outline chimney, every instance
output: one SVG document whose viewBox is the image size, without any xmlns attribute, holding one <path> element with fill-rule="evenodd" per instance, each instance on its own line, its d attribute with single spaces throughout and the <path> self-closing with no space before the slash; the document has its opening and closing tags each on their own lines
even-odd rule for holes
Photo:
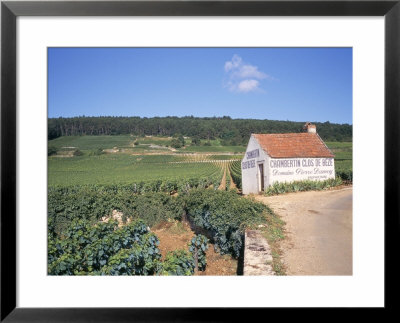
<svg viewBox="0 0 400 323">
<path fill-rule="evenodd" d="M 306 122 L 306 123 L 303 128 L 304 131 L 308 133 L 316 133 L 316 126 L 312 124 L 310 123 L 312 122 Z"/>
</svg>

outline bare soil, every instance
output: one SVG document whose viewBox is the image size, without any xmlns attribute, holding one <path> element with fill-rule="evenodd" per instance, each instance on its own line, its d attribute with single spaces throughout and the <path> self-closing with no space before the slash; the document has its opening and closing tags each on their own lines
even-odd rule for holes
<svg viewBox="0 0 400 323">
<path fill-rule="evenodd" d="M 156 234 L 160 241 L 159 249 L 164 260 L 167 252 L 176 250 L 177 249 L 183 249 L 188 250 L 188 245 L 195 234 L 191 230 L 188 224 L 184 222 L 164 222 L 153 228 L 152 231 Z M 237 270 L 238 262 L 230 257 L 229 255 L 221 255 L 214 251 L 214 245 L 209 243 L 209 248 L 206 253 L 207 265 L 205 272 L 198 272 L 195 274 L 200 276 L 207 275 L 221 276 L 228 275 L 237 275 Z"/>
<path fill-rule="evenodd" d="M 227 171 L 225 166 L 224 172 L 220 185 L 218 189 L 221 190 L 225 190 L 226 184 L 226 175 Z"/>
<path fill-rule="evenodd" d="M 338 189 L 323 191 L 314 191 L 284 194 L 270 197 L 256 196 L 256 199 L 268 205 L 286 222 L 285 231 L 286 238 L 279 244 L 282 252 L 282 259 L 287 275 L 352 275 L 352 187 L 347 186 Z"/>
<path fill-rule="evenodd" d="M 228 169 L 228 175 L 230 178 L 230 189 L 237 189 L 236 185 L 233 180 L 231 174 L 229 170 L 229 167 Z"/>
</svg>

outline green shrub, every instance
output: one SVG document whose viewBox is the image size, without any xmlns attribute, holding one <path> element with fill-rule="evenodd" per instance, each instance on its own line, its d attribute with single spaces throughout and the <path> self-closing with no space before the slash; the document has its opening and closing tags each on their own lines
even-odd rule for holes
<svg viewBox="0 0 400 323">
<path fill-rule="evenodd" d="M 330 179 L 322 181 L 313 181 L 309 180 L 288 182 L 275 182 L 265 190 L 265 195 L 269 196 L 274 195 L 285 193 L 302 191 L 317 190 L 323 190 L 343 184 L 342 180 L 339 176 L 334 179 Z"/>
<path fill-rule="evenodd" d="M 58 148 L 54 146 L 48 146 L 48 156 L 51 156 L 57 154 L 58 150 Z"/>
<path fill-rule="evenodd" d="M 252 227 L 266 222 L 265 213 L 271 211 L 266 205 L 247 198 L 240 197 L 233 191 L 225 191 L 201 190 L 197 189 L 191 191 L 184 197 L 185 201 L 185 210 L 191 222 L 195 225 L 207 231 L 210 235 L 214 243 L 214 248 L 222 254 L 230 254 L 235 258 L 239 258 L 243 245 L 243 241 L 244 231 L 246 227 Z"/>
<path fill-rule="evenodd" d="M 174 197 L 161 192 L 151 193 L 135 194 L 135 186 L 126 185 L 128 186 L 118 185 L 103 186 L 97 185 L 88 185 L 86 186 L 58 187 L 50 187 L 48 190 L 48 228 L 49 232 L 52 236 L 62 234 L 73 220 L 80 219 L 87 221 L 93 224 L 103 217 L 111 215 L 112 211 L 116 210 L 123 213 L 125 220 L 128 218 L 135 219 L 141 219 L 150 227 L 162 221 L 169 219 L 181 219 L 184 212 L 183 205 L 184 201 L 180 198 Z"/>
<path fill-rule="evenodd" d="M 89 156 L 99 156 L 103 154 L 104 154 L 104 152 L 102 148 L 98 148 L 98 149 L 93 150 L 89 152 Z"/>
<path fill-rule="evenodd" d="M 107 223 L 102 222 L 94 224 L 81 219 L 73 220 L 63 236 L 48 235 L 48 275 L 150 275 L 154 273 L 161 255 L 157 247 L 159 243 L 158 239 L 153 233 L 149 233 L 147 226 L 143 221 L 136 221 L 119 228 L 117 222 L 111 220 Z"/>
<path fill-rule="evenodd" d="M 74 156 L 82 156 L 83 154 L 83 152 L 78 149 L 75 149 L 73 153 Z"/>
<path fill-rule="evenodd" d="M 192 239 L 189 245 L 189 250 L 192 254 L 194 260 L 197 265 L 197 269 L 201 271 L 205 271 L 207 262 L 206 259 L 206 250 L 208 250 L 208 239 L 203 235 L 199 234 L 192 238 Z"/>
<path fill-rule="evenodd" d="M 158 275 L 171 275 L 186 276 L 193 275 L 195 267 L 194 260 L 192 256 L 188 251 L 184 250 L 176 250 L 172 252 L 168 252 L 163 262 L 159 264 L 158 272 L 157 270 Z"/>
<path fill-rule="evenodd" d="M 140 244 L 135 244 L 131 249 L 122 249 L 117 253 L 109 258 L 108 264 L 101 269 L 101 275 L 153 275 L 158 267 L 159 261 L 161 256 L 157 247 L 158 241 L 157 237 L 153 234 L 146 234 Z"/>
<path fill-rule="evenodd" d="M 346 170 L 336 170 L 336 176 L 340 177 L 342 180 L 352 182 L 353 180 L 353 171 L 350 169 Z"/>
<path fill-rule="evenodd" d="M 172 139 L 171 143 L 171 147 L 178 149 L 179 148 L 183 147 L 183 145 L 181 141 L 176 138 Z"/>
</svg>

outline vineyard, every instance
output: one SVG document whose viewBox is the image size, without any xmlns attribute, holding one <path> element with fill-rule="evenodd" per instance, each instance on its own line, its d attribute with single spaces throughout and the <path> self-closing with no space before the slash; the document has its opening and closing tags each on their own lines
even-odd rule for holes
<svg viewBox="0 0 400 323">
<path fill-rule="evenodd" d="M 192 275 L 201 272 L 208 273 L 207 253 L 211 248 L 218 254 L 237 259 L 242 258 L 244 229 L 251 227 L 266 227 L 267 235 L 282 240 L 281 228 L 283 224 L 265 205 L 239 195 L 241 188 L 241 161 L 245 147 L 220 146 L 218 141 L 212 141 L 210 146 L 189 146 L 171 151 L 171 138 L 148 137 L 140 138 L 124 135 L 120 136 L 104 136 L 62 137 L 49 141 L 48 174 L 48 274 L 53 275 Z M 160 251 L 160 240 L 153 232 L 156 228 L 172 221 L 182 222 L 185 218 L 195 236 L 185 243 L 186 247 L 168 251 L 163 257 Z M 352 150 L 351 143 L 327 143 L 336 155 L 335 162 L 337 174 L 351 180 Z M 50 146 L 54 147 L 50 155 Z"/>
<path fill-rule="evenodd" d="M 174 196 L 164 193 L 150 193 L 140 194 L 132 193 L 129 187 L 74 186 L 69 188 L 49 188 L 48 201 L 48 271 L 50 275 L 192 275 L 196 269 L 202 271 L 206 269 L 207 261 L 204 253 L 208 248 L 208 238 L 215 250 L 222 255 L 229 255 L 235 259 L 239 258 L 243 245 L 244 229 L 268 222 L 274 215 L 265 205 L 239 196 L 232 191 L 205 189 L 193 189 L 188 192 Z M 184 213 L 196 230 L 200 230 L 199 234 L 185 250 L 175 250 L 162 259 L 158 246 L 158 237 L 151 232 L 151 228 L 158 224 L 172 219 L 181 220 Z M 112 215 L 116 210 L 123 215 L 119 220 L 115 220 Z M 207 238 L 199 235 L 205 231 Z"/>
<path fill-rule="evenodd" d="M 106 154 L 98 156 L 82 156 L 71 158 L 50 158 L 48 163 L 49 185 L 52 186 L 59 185 L 63 186 L 95 184 L 136 184 L 138 192 L 148 184 L 152 187 L 152 191 L 156 190 L 169 191 L 177 190 L 178 186 L 184 183 L 188 183 L 192 186 L 201 186 L 206 187 L 216 182 L 219 176 L 221 167 L 219 161 L 209 162 L 185 162 L 184 157 L 167 155 L 145 156 L 134 156 L 123 154 Z"/>
<path fill-rule="evenodd" d="M 335 156 L 335 168 L 336 176 L 338 176 L 343 180 L 352 182 L 353 178 L 352 163 L 352 142 L 328 142 L 326 143 Z"/>
<path fill-rule="evenodd" d="M 221 189 L 223 179 L 228 191 L 230 187 L 230 164 L 240 162 L 242 156 L 233 154 L 229 147 L 198 147 L 195 153 L 188 151 L 169 151 L 170 138 L 136 138 L 128 136 L 94 136 L 74 137 L 59 137 L 49 142 L 56 153 L 49 154 L 48 163 L 48 271 L 49 275 L 192 275 L 198 272 L 204 272 L 207 268 L 206 252 L 210 242 L 215 251 L 237 258 L 243 233 L 237 223 L 228 226 L 223 213 L 213 216 L 220 219 L 219 222 L 214 219 L 208 230 L 209 237 L 198 234 L 187 242 L 187 247 L 169 251 L 163 258 L 159 248 L 160 240 L 151 230 L 156 227 L 171 221 L 182 221 L 182 216 L 186 214 L 190 221 L 199 224 L 199 215 L 190 215 L 188 207 L 205 191 L 219 199 L 221 195 L 215 195 L 216 190 Z M 237 194 L 226 192 L 225 189 L 216 194 L 228 194 L 231 200 L 241 199 Z M 235 246 L 236 253 L 226 246 L 227 241 Z M 221 151 L 223 154 L 198 152 L 202 150 L 208 151 Z M 238 211 L 231 209 L 231 217 Z M 204 214 L 205 220 L 210 216 Z"/>
</svg>

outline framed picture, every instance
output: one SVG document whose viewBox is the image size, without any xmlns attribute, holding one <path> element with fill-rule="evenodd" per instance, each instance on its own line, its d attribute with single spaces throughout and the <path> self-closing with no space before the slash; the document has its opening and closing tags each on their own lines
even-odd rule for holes
<svg viewBox="0 0 400 323">
<path fill-rule="evenodd" d="M 398 231 L 399 159 L 399 81 L 400 6 L 399 1 L 182 1 L 126 1 L 60 2 L 3 1 L 1 5 L 1 71 L 1 159 L 1 320 L 6 322 L 29 321 L 79 322 L 88 321 L 185 321 L 234 320 L 238 311 L 274 307 L 392 307 L 393 302 L 388 293 L 390 276 L 392 286 L 395 279 L 391 274 L 394 267 L 390 256 L 397 253 L 392 239 Z M 61 47 L 211 48 L 290 47 L 353 47 L 354 99 L 354 155 L 358 154 L 354 186 L 357 205 L 353 232 L 355 260 L 351 277 L 325 277 L 286 279 L 204 277 L 194 280 L 176 277 L 166 280 L 156 278 L 131 281 L 118 277 L 47 277 L 46 249 L 47 235 L 46 217 L 47 187 L 45 178 L 47 169 L 47 117 L 49 66 L 48 59 L 53 53 L 48 50 Z M 224 86 L 234 92 L 260 90 L 258 81 L 229 83 Z M 231 71 L 241 57 L 233 56 L 225 65 L 225 71 Z M 267 75 L 252 66 L 252 75 L 262 81 Z M 367 282 L 371 283 L 369 293 L 361 291 Z M 372 146 L 377 155 L 368 157 Z M 377 264 L 367 266 L 372 257 Z"/>
</svg>

